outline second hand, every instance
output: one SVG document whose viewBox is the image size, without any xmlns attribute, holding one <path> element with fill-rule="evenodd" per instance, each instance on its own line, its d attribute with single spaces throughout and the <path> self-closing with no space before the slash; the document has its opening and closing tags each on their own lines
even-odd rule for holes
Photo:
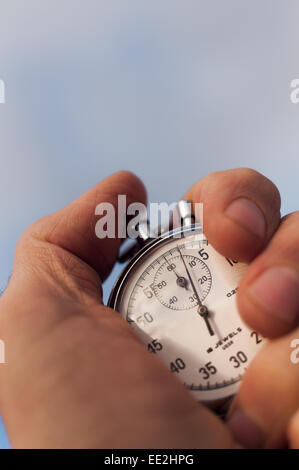
<svg viewBox="0 0 299 470">
<path fill-rule="evenodd" d="M 177 246 L 179 253 L 185 268 L 187 274 L 191 285 L 195 296 L 198 302 L 198 311 L 199 315 L 203 318 L 205 322 L 210 335 L 213 336 L 214 332 L 211 326 L 209 319 L 209 312 L 207 307 L 203 305 L 200 299 L 199 295 L 195 286 L 192 279 L 186 264 L 182 254 L 180 250 L 179 246 Z"/>
</svg>

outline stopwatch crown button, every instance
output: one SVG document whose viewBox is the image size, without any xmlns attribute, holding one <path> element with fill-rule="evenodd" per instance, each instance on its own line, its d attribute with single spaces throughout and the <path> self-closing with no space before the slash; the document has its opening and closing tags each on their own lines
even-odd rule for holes
<svg viewBox="0 0 299 470">
<path fill-rule="evenodd" d="M 190 201 L 186 200 L 180 200 L 177 204 L 177 212 L 181 226 L 185 227 L 190 226 L 194 223 L 194 217 L 192 213 L 192 206 Z"/>
</svg>

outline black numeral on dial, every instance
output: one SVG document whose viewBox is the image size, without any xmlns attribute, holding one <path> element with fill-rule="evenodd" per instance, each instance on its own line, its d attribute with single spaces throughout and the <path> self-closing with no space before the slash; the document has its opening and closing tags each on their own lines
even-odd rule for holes
<svg viewBox="0 0 299 470">
<path fill-rule="evenodd" d="M 201 256 L 203 260 L 207 260 L 209 257 L 208 253 L 202 248 L 202 249 L 198 251 L 199 255 Z"/>
<path fill-rule="evenodd" d="M 170 368 L 171 372 L 180 373 L 186 367 L 185 363 L 182 358 L 177 358 L 176 360 L 170 363 Z"/>
<path fill-rule="evenodd" d="M 229 359 L 229 361 L 233 363 L 233 367 L 235 368 L 239 368 L 242 363 L 246 363 L 248 359 L 244 352 L 242 351 L 238 351 L 235 356 L 231 356 Z"/>
<path fill-rule="evenodd" d="M 210 376 L 217 373 L 217 369 L 216 368 L 212 363 L 213 362 L 207 362 L 204 367 L 200 368 L 199 371 L 202 375 L 203 373 L 203 378 L 204 380 L 208 380 Z"/>
<path fill-rule="evenodd" d="M 155 339 L 150 343 L 148 345 L 148 350 L 153 353 L 155 354 L 157 352 L 162 350 L 163 349 L 163 345 L 156 339 Z"/>
<path fill-rule="evenodd" d="M 260 344 L 263 341 L 258 332 L 254 331 L 252 331 L 250 335 L 251 337 L 255 339 L 256 344 Z"/>
</svg>

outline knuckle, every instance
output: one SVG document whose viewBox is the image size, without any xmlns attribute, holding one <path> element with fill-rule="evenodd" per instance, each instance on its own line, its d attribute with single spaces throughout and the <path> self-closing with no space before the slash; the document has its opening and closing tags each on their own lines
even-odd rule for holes
<svg viewBox="0 0 299 470">
<path fill-rule="evenodd" d="M 80 300 L 88 297 L 88 295 L 98 292 L 99 298 L 101 295 L 101 281 L 97 273 L 78 258 L 61 247 L 43 240 L 37 238 L 31 233 L 35 233 L 35 227 L 31 226 L 21 235 L 18 241 L 16 251 L 16 256 L 18 259 L 18 265 L 23 270 L 30 274 L 30 279 L 34 279 L 46 283 L 47 287 L 52 289 L 57 293 Z"/>
<path fill-rule="evenodd" d="M 242 185 L 243 185 L 247 188 L 255 190 L 261 191 L 265 194 L 271 194 L 271 201 L 274 197 L 276 202 L 280 202 L 280 194 L 278 189 L 276 185 L 268 178 L 266 176 L 255 170 L 250 168 L 240 168 L 236 170 L 238 179 Z M 236 174 L 231 176 L 236 177 Z"/>
<path fill-rule="evenodd" d="M 221 195 L 221 200 L 242 197 L 252 197 L 262 204 L 266 205 L 270 218 L 272 214 L 275 220 L 280 218 L 280 210 L 281 200 L 279 191 L 276 185 L 269 179 L 254 169 L 245 167 L 222 171 L 212 172 L 206 175 L 196 186 L 195 195 L 200 198 L 204 198 L 215 192 Z"/>
</svg>

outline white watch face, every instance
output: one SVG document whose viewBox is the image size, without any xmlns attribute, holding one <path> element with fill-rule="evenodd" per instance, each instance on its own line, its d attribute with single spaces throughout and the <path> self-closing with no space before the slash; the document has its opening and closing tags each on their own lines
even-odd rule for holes
<svg viewBox="0 0 299 470">
<path fill-rule="evenodd" d="M 218 254 L 206 240 L 199 240 L 197 231 L 184 229 L 184 237 L 176 238 L 171 234 L 155 242 L 142 252 L 131 264 L 116 286 L 109 304 L 118 311 L 131 326 L 150 352 L 159 356 L 169 370 L 179 378 L 198 400 L 206 402 L 221 399 L 236 393 L 243 375 L 251 361 L 266 340 L 258 333 L 249 329 L 240 318 L 236 304 L 236 295 L 238 284 L 247 267 L 246 264 L 234 262 Z"/>
</svg>

